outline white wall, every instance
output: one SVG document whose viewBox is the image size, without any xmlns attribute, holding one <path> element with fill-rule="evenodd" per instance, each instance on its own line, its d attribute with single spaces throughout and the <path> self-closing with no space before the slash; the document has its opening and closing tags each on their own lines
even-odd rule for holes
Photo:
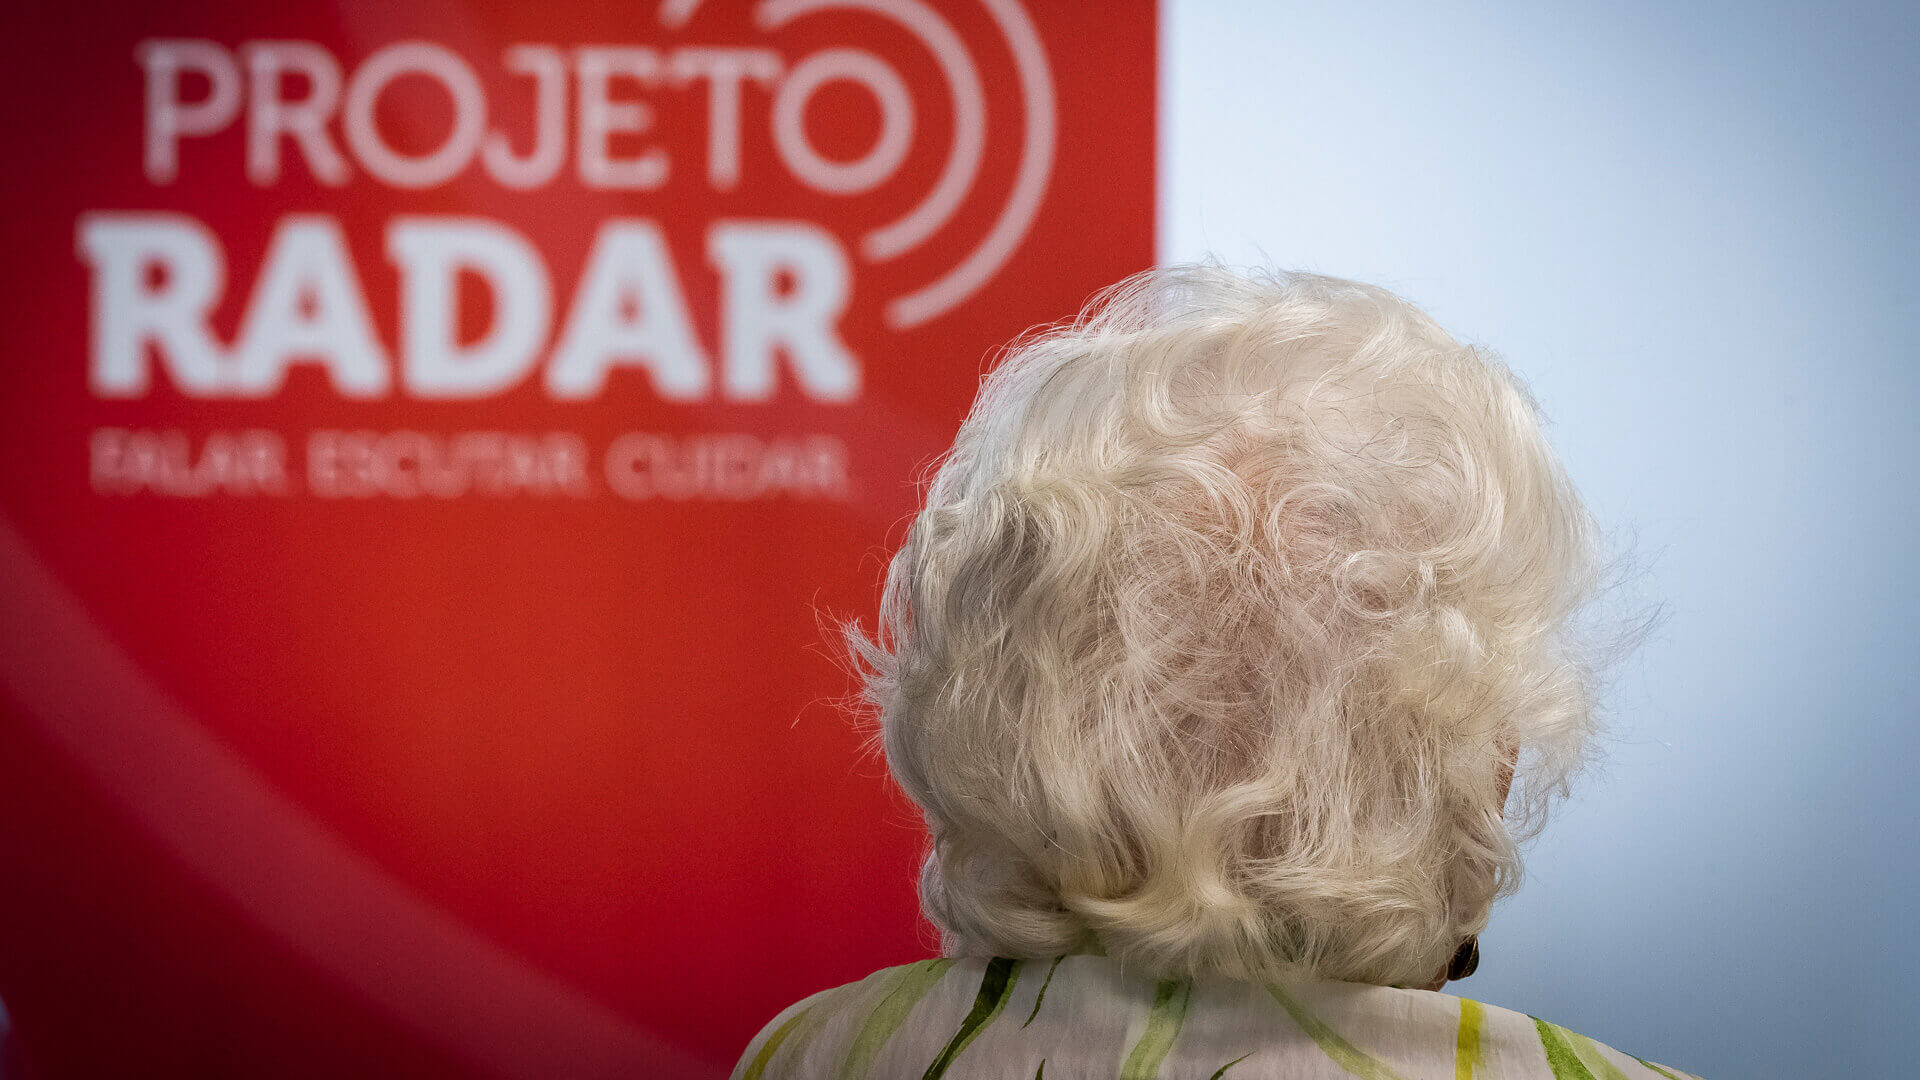
<svg viewBox="0 0 1920 1080">
<path fill-rule="evenodd" d="M 1614 4 L 1578 11 L 1531 3 L 1348 5 L 1169 0 L 1165 18 L 1162 256 L 1305 268 L 1384 283 L 1427 307 L 1460 336 L 1499 350 L 1536 388 L 1576 481 L 1645 567 L 1628 599 L 1664 601 L 1671 615 L 1610 691 L 1606 757 L 1533 850 L 1527 883 L 1483 937 L 1484 963 L 1461 993 L 1553 1019 L 1628 1051 L 1712 1077 L 1891 1076 L 1911 1072 L 1910 1034 L 1920 1022 L 1919 838 L 1916 524 L 1920 524 L 1915 195 L 1920 194 L 1919 10 L 1869 7 Z"/>
</svg>

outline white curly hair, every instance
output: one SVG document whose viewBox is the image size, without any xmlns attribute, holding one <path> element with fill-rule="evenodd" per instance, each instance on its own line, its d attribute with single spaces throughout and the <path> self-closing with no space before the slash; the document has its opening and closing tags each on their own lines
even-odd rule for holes
<svg viewBox="0 0 1920 1080">
<path fill-rule="evenodd" d="M 876 634 L 846 627 L 893 776 L 924 812 L 933 842 L 920 881 L 923 904 L 950 954 L 1050 955 L 1094 947 L 1148 971 L 1268 979 L 1302 974 L 1387 985 L 1425 985 L 1519 879 L 1516 846 L 1580 762 L 1593 727 L 1591 670 L 1568 627 L 1595 584 L 1596 531 L 1543 434 L 1538 407 L 1510 370 L 1486 352 L 1458 343 L 1415 306 L 1380 288 L 1325 276 L 1192 266 L 1151 271 L 1107 291 L 1078 319 L 1017 341 L 989 376 L 889 570 Z"/>
</svg>

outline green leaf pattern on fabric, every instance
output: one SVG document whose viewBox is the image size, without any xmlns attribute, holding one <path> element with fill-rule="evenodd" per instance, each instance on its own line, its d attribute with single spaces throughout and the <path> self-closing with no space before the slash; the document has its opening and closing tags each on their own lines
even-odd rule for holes
<svg viewBox="0 0 1920 1080">
<path fill-rule="evenodd" d="M 1053 957 L 1047 973 L 1023 1028 L 1030 1026 L 1038 1015 L 1045 998 L 1047 990 L 1051 985 L 1055 972 L 1066 956 Z"/>
<path fill-rule="evenodd" d="M 1533 1016 L 1549 1067 L 1555 1080 L 1597 1080 L 1568 1043 L 1559 1035 L 1564 1029 Z"/>
<path fill-rule="evenodd" d="M 1157 984 L 1154 1000 L 1150 1007 L 1145 1028 L 1128 1055 L 1119 1075 L 1119 1080 L 1156 1080 L 1161 1065 L 1172 1048 L 1178 1036 L 1189 1006 L 1192 990 L 1191 980 L 1164 980 Z"/>
<path fill-rule="evenodd" d="M 1250 1052 L 1232 1060 L 1223 1065 L 1210 1076 L 1207 1080 L 1222 1080 L 1229 1069 L 1252 1056 L 1254 1052 Z"/>
<path fill-rule="evenodd" d="M 850 1045 L 839 1074 L 840 1080 L 863 1080 L 868 1074 L 874 1060 L 900 1027 L 914 1007 L 942 979 L 956 962 L 950 958 L 938 958 L 917 963 L 898 969 L 879 1002 L 860 1027 Z"/>
<path fill-rule="evenodd" d="M 735 1080 L 892 1080 L 909 1061 L 925 1080 L 1031 1075 L 1044 1080 L 1048 1061 L 1078 1076 L 1111 1075 L 1117 1080 L 1179 1080 L 1200 1076 L 1229 1052 L 1245 1051 L 1213 1070 L 1207 1080 L 1225 1080 L 1230 1070 L 1260 1053 L 1262 1077 L 1325 1072 L 1326 1065 L 1309 1063 L 1314 1054 L 1359 1080 L 1406 1080 L 1402 1075 L 1472 1080 L 1696 1080 L 1685 1074 L 1616 1053 L 1585 1036 L 1546 1021 L 1473 1001 L 1420 991 L 1353 987 L 1327 997 L 1292 984 L 1268 984 L 1259 998 L 1207 990 L 1203 1005 L 1194 1004 L 1203 982 L 1190 979 L 1145 980 L 1116 961 L 1082 955 L 1074 966 L 1054 957 L 1023 1020 L 995 1028 L 1017 991 L 1026 960 L 929 960 L 880 972 L 867 980 L 813 996 L 785 1011 L 750 1044 L 734 1074 Z M 1355 1044 L 1355 1037 L 1395 1048 L 1395 1066 Z M 978 974 L 978 986 L 948 983 L 956 969 Z M 1306 1038 L 1289 1038 L 1274 1004 Z M 990 1029 L 999 1033 L 969 1056 L 968 1049 Z M 1126 1002 L 1139 1012 L 1116 1013 L 1116 1004 Z M 1537 1036 L 1539 1057 L 1529 1048 Z"/>
<path fill-rule="evenodd" d="M 1351 1074 L 1366 1080 L 1403 1080 L 1390 1067 L 1362 1051 L 1330 1028 L 1278 984 L 1269 984 L 1267 989 L 1300 1028 L 1337 1064 Z"/>
<path fill-rule="evenodd" d="M 761 1080 L 773 1056 L 788 1038 L 796 1027 L 806 1019 L 811 1010 L 803 1009 L 796 1012 L 785 1021 L 768 1037 L 740 1075 L 739 1080 Z"/>
<path fill-rule="evenodd" d="M 1599 1045 L 1590 1038 L 1556 1025 L 1552 1025 L 1556 1032 L 1593 1075 L 1600 1080 L 1627 1080 L 1625 1074 L 1616 1066 L 1606 1059 Z"/>
<path fill-rule="evenodd" d="M 987 965 L 972 1008 L 962 1024 L 923 1075 L 923 1080 L 940 1080 L 966 1047 L 1004 1010 L 1017 982 L 1021 960 L 995 957 Z"/>
<path fill-rule="evenodd" d="M 1455 1080 L 1473 1080 L 1483 1069 L 1481 1049 L 1481 1028 L 1484 1018 L 1484 1008 L 1479 1002 L 1462 998 L 1459 1007 L 1459 1019 L 1455 1051 Z"/>
</svg>

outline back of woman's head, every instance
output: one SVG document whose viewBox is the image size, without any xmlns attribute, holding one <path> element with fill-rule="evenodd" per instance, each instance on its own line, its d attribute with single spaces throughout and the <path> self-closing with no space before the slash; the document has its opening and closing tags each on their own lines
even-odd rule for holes
<svg viewBox="0 0 1920 1080">
<path fill-rule="evenodd" d="M 1263 978 L 1290 972 L 1387 984 L 1424 984 L 1518 878 L 1514 840 L 1576 765 L 1592 724 L 1588 677 L 1564 630 L 1591 585 L 1591 523 L 1542 434 L 1537 408 L 1507 367 L 1454 339 L 1409 303 L 1373 286 L 1306 274 L 1243 275 L 1203 266 L 1155 272 L 1115 288 L 1075 323 L 1018 342 L 989 377 L 890 569 L 877 637 L 855 635 L 892 774 L 925 812 L 934 845 L 923 870 L 922 901 L 955 952 L 1031 956 L 1072 951 L 1093 935 L 1110 954 L 1153 971 Z M 1516 814 L 1502 813 L 1517 757 Z"/>
</svg>

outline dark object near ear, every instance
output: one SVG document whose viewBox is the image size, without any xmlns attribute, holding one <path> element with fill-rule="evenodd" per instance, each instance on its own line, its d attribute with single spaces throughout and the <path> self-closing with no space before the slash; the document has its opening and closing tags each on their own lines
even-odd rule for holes
<svg viewBox="0 0 1920 1080">
<path fill-rule="evenodd" d="M 1448 965 L 1447 974 L 1448 979 L 1454 981 L 1465 979 L 1474 974 L 1478 967 L 1480 956 L 1476 935 L 1463 942 L 1453 955 Z"/>
</svg>

